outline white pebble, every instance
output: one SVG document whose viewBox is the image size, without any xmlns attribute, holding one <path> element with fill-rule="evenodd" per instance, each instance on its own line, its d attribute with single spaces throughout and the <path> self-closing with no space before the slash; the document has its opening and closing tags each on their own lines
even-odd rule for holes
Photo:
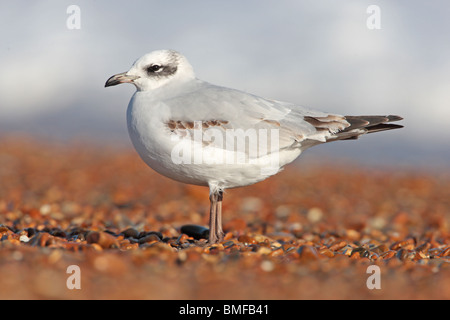
<svg viewBox="0 0 450 320">
<path fill-rule="evenodd" d="M 29 237 L 25 235 L 21 235 L 19 239 L 21 243 L 22 242 L 27 242 L 31 239 Z"/>
</svg>

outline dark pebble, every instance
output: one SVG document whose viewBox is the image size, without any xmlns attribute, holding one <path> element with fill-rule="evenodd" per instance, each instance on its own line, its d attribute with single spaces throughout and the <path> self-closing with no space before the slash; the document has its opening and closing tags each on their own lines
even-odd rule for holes
<svg viewBox="0 0 450 320">
<path fill-rule="evenodd" d="M 25 230 L 27 233 L 27 235 L 30 239 L 33 236 L 37 233 L 36 230 L 37 229 L 31 228 L 26 228 Z"/>
<path fill-rule="evenodd" d="M 147 236 L 152 234 L 156 234 L 160 239 L 163 239 L 163 236 L 161 232 L 155 231 L 151 231 L 145 232 L 147 231 L 143 231 L 139 233 L 138 238 L 139 239 Z"/>
<path fill-rule="evenodd" d="M 67 235 L 63 230 L 56 228 L 51 230 L 50 234 L 56 237 L 66 238 L 67 236 Z"/>
<path fill-rule="evenodd" d="M 50 228 L 46 226 L 39 228 L 39 225 L 38 227 L 38 231 L 41 232 L 50 233 L 51 231 L 51 229 Z"/>
<path fill-rule="evenodd" d="M 126 238 L 133 238 L 138 239 L 140 234 L 141 233 L 137 230 L 133 228 L 129 228 L 127 229 L 122 231 L 121 234 Z"/>
<path fill-rule="evenodd" d="M 142 244 L 155 241 L 161 241 L 161 238 L 155 233 L 151 233 L 139 239 L 139 244 Z"/>
<path fill-rule="evenodd" d="M 185 234 L 197 240 L 202 239 L 207 239 L 209 236 L 209 229 L 202 226 L 196 225 L 185 225 L 181 227 L 180 231 Z"/>
<path fill-rule="evenodd" d="M 228 241 L 224 243 L 223 244 L 224 248 L 228 248 L 234 246 L 235 244 L 235 242 L 230 240 L 231 241 Z"/>
<path fill-rule="evenodd" d="M 100 233 L 96 231 L 91 231 L 89 232 L 88 233 L 86 238 L 87 242 L 88 243 L 98 243 L 98 242 L 100 239 Z"/>
<path fill-rule="evenodd" d="M 76 227 L 71 229 L 68 231 L 68 236 L 67 238 L 72 241 L 74 241 L 77 239 L 79 239 L 81 241 L 85 241 L 86 239 L 87 233 L 90 231 L 80 227 Z"/>
<path fill-rule="evenodd" d="M 116 239 L 111 233 L 98 231 L 91 231 L 87 233 L 86 240 L 89 245 L 90 244 L 95 243 L 99 244 L 102 248 L 117 248 L 118 246 Z"/>
</svg>

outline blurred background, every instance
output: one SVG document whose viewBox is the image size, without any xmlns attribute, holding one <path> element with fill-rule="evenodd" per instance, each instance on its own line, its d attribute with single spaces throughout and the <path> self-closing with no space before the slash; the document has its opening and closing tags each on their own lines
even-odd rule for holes
<svg viewBox="0 0 450 320">
<path fill-rule="evenodd" d="M 24 134 L 51 140 L 86 139 L 132 148 L 126 129 L 125 110 L 135 87 L 127 85 L 105 89 L 104 84 L 109 76 L 127 70 L 138 57 L 155 49 L 175 49 L 184 54 L 194 67 L 199 78 L 219 85 L 231 87 L 269 98 L 292 102 L 319 110 L 347 115 L 374 114 L 397 114 L 403 116 L 405 128 L 364 137 L 357 141 L 328 144 L 308 151 L 304 156 L 330 160 L 345 159 L 377 165 L 409 165 L 427 167 L 447 166 L 450 158 L 450 142 L 448 130 L 450 91 L 450 26 L 448 1 L 368 1 L 362 0 L 280 1 L 258 0 L 236 1 L 74 1 L 20 1 L 0 2 L 1 39 L 0 48 L 0 135 Z M 69 29 L 66 22 L 73 15 L 66 10 L 74 3 L 80 8 L 80 29 Z M 366 9 L 374 3 L 380 8 L 379 29 L 368 29 L 367 21 L 374 17 Z"/>
</svg>

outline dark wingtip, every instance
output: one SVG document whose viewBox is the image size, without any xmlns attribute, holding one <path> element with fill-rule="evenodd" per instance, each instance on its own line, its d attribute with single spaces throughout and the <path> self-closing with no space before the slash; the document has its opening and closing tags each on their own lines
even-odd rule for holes
<svg viewBox="0 0 450 320">
<path fill-rule="evenodd" d="M 402 125 L 386 123 L 382 123 L 373 126 L 367 127 L 367 133 L 370 133 L 383 131 L 395 129 L 399 129 L 405 127 Z"/>
<path fill-rule="evenodd" d="M 387 117 L 389 122 L 391 122 L 403 120 L 403 117 L 401 117 L 397 115 L 388 115 Z"/>
</svg>

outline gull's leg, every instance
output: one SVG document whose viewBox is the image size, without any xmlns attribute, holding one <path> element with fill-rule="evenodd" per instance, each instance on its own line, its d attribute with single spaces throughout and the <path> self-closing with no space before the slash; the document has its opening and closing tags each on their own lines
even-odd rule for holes
<svg viewBox="0 0 450 320">
<path fill-rule="evenodd" d="M 210 211 L 209 232 L 209 243 L 212 244 L 217 242 L 218 241 L 216 233 L 217 213 L 217 203 L 218 197 L 217 193 L 211 193 L 210 196 Z"/>
<path fill-rule="evenodd" d="M 222 241 L 224 236 L 222 226 L 222 209 L 223 191 L 215 188 L 210 191 L 210 215 L 209 228 L 210 226 L 209 233 L 209 243 L 211 244 L 216 243 Z"/>
<path fill-rule="evenodd" d="M 223 195 L 223 191 L 220 190 L 218 193 L 217 199 L 217 203 L 216 216 L 217 216 L 216 221 L 216 237 L 218 242 L 222 241 L 224 236 L 223 230 L 222 227 L 222 205 Z"/>
</svg>

